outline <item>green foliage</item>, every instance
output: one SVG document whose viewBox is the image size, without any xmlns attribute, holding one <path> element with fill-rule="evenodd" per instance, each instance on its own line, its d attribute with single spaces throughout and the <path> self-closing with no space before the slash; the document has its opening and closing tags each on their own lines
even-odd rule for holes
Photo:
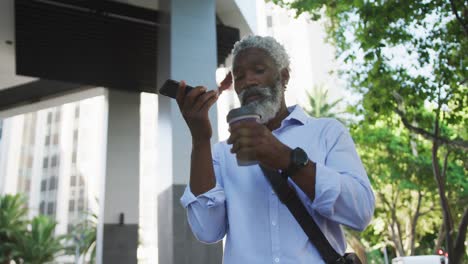
<svg viewBox="0 0 468 264">
<path fill-rule="evenodd" d="M 14 253 L 15 246 L 21 234 L 22 234 L 26 231 L 27 221 L 27 210 L 24 205 L 25 201 L 24 197 L 17 195 L 5 195 L 0 197 L 0 263 L 8 263 L 7 261 L 11 259 L 15 259 L 19 256 Z"/>
<path fill-rule="evenodd" d="M 39 264 L 52 261 L 58 256 L 64 252 L 63 242 L 66 238 L 66 236 L 55 236 L 55 228 L 57 223 L 53 220 L 46 216 L 36 216 L 31 223 L 31 230 L 20 237 L 15 249 L 21 257 L 24 263 Z"/>
<path fill-rule="evenodd" d="M 314 86 L 312 93 L 307 92 L 307 95 L 309 104 L 306 111 L 310 116 L 317 117 L 321 117 L 334 118 L 343 122 L 345 121 L 338 116 L 340 113 L 335 111 L 335 107 L 342 101 L 342 99 L 338 99 L 332 102 L 329 102 L 328 95 L 328 90 L 321 86 Z"/>
<path fill-rule="evenodd" d="M 413 137 L 394 120 L 386 122 L 378 122 L 372 125 L 364 122 L 352 126 L 352 133 L 362 160 L 369 174 L 377 198 L 375 214 L 370 227 L 361 236 L 371 246 L 381 248 L 388 244 L 392 245 L 397 255 L 407 255 L 421 252 L 426 249 L 419 244 L 418 239 L 434 232 L 441 223 L 440 212 L 437 204 L 435 184 L 431 177 L 432 169 L 430 158 L 430 149 L 424 141 L 420 141 Z M 419 217 L 416 222 L 414 218 L 416 213 Z M 418 201 L 419 195 L 422 196 L 418 207 Z M 415 226 L 414 231 L 410 228 Z"/>
<path fill-rule="evenodd" d="M 89 255 L 91 264 L 95 262 L 96 254 L 96 246 L 97 230 L 98 220 L 97 215 L 89 211 L 85 213 L 85 218 L 79 223 L 75 227 L 72 232 L 71 236 L 73 239 L 73 245 L 68 250 L 68 254 L 72 255 L 75 254 L 76 247 L 78 247 L 80 255 L 84 257 Z"/>
<path fill-rule="evenodd" d="M 58 255 L 63 252 L 64 248 L 63 243 L 66 236 L 55 236 L 55 228 L 57 223 L 46 216 L 37 216 L 31 221 L 27 221 L 27 214 L 26 201 L 22 195 L 8 195 L 0 196 L 0 263 L 10 263 L 10 260 L 14 260 L 16 263 L 35 264 L 39 264 L 51 261 Z"/>
<path fill-rule="evenodd" d="M 455 251 L 455 237 L 462 237 L 456 241 L 460 247 L 464 244 L 466 234 L 458 234 L 460 230 L 455 230 L 465 210 L 468 197 L 466 189 L 467 166 L 466 162 L 468 115 L 468 90 L 467 86 L 468 66 L 468 14 L 465 0 L 445 0 L 423 1 L 416 0 L 398 1 L 368 1 L 360 0 L 346 1 L 300 0 L 291 1 L 273 0 L 273 2 L 297 11 L 297 15 L 307 12 L 314 21 L 324 16 L 328 22 L 327 28 L 329 41 L 335 45 L 338 59 L 345 63 L 339 71 L 352 89 L 363 95 L 360 104 L 355 107 L 356 113 L 364 118 L 363 129 L 371 129 L 370 134 L 356 131 L 363 148 L 370 152 L 360 151 L 371 175 L 380 172 L 372 180 L 377 191 L 386 190 L 391 193 L 407 194 L 397 199 L 401 207 L 399 212 L 413 200 L 409 194 L 422 192 L 440 198 L 441 212 L 432 219 L 443 217 L 444 226 L 450 230 L 445 238 L 451 264 L 460 263 L 465 249 Z M 418 242 L 421 246 L 438 235 L 419 232 Z M 440 225 L 432 222 L 433 233 L 437 233 Z M 390 208 L 382 208 L 376 212 L 386 214 Z M 385 126 L 390 124 L 392 128 L 385 131 Z M 410 147 L 412 142 L 418 143 L 416 147 Z"/>
<path fill-rule="evenodd" d="M 467 63 L 468 59 L 468 41 L 467 34 L 455 16 L 449 1 L 343 1 L 307 0 L 285 1 L 274 0 L 274 2 L 297 11 L 298 14 L 309 13 L 312 19 L 317 19 L 325 15 L 329 22 L 327 28 L 330 41 L 337 46 L 337 56 L 347 62 L 347 67 L 342 70 L 349 81 L 350 86 L 363 94 L 363 112 L 368 120 L 375 121 L 381 115 L 391 114 L 398 106 L 399 102 L 395 97 L 397 93 L 403 101 L 406 119 L 416 121 L 422 126 L 430 131 L 437 111 L 443 107 L 449 111 L 444 112 L 444 124 L 466 124 L 468 93 L 466 84 L 468 73 Z M 426 105 L 432 105 L 432 116 L 423 116 Z M 453 1 L 460 11 L 464 5 L 463 1 Z"/>
</svg>

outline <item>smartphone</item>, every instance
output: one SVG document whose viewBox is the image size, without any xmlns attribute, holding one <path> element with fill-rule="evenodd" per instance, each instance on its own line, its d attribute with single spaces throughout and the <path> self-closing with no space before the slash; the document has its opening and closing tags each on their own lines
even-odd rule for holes
<svg viewBox="0 0 468 264">
<path fill-rule="evenodd" d="M 179 82 L 175 81 L 171 79 L 167 79 L 169 80 L 166 80 L 162 87 L 159 90 L 159 94 L 160 94 L 176 99 L 177 94 L 179 87 Z M 185 90 L 185 94 L 187 94 L 193 89 L 195 89 L 192 86 L 186 85 Z"/>
</svg>

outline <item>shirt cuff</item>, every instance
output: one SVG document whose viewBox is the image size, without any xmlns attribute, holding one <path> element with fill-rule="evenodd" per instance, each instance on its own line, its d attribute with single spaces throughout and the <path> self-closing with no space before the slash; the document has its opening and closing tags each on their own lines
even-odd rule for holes
<svg viewBox="0 0 468 264">
<path fill-rule="evenodd" d="M 192 203 L 197 202 L 203 206 L 206 206 L 206 208 L 210 208 L 225 202 L 225 195 L 223 187 L 218 184 L 216 184 L 214 188 L 204 193 L 199 195 L 196 197 L 192 192 L 188 184 L 184 192 L 184 193 L 180 199 L 180 201 L 183 207 L 186 208 Z"/>
</svg>

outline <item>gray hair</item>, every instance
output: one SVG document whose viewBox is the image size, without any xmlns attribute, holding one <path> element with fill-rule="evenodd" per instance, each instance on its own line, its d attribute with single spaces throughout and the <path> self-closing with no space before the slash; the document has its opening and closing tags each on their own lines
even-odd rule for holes
<svg viewBox="0 0 468 264">
<path fill-rule="evenodd" d="M 243 50 L 249 48 L 259 48 L 264 50 L 271 56 L 279 70 L 286 69 L 290 70 L 290 59 L 283 45 L 281 44 L 272 37 L 268 36 L 264 37 L 255 35 L 249 35 L 236 42 L 231 52 L 233 56 L 233 61 L 235 61 L 236 56 Z"/>
</svg>

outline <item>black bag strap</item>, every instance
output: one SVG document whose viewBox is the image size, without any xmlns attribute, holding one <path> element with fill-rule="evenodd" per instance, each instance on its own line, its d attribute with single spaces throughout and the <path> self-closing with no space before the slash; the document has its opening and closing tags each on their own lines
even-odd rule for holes
<svg viewBox="0 0 468 264">
<path fill-rule="evenodd" d="M 284 203 L 302 228 L 307 235 L 310 241 L 314 244 L 321 256 L 327 264 L 345 264 L 346 262 L 345 258 L 336 252 L 318 226 L 303 204 L 300 200 L 295 191 L 288 183 L 287 179 L 282 176 L 279 172 L 260 165 L 261 169 L 277 195 L 280 201 Z"/>
</svg>

